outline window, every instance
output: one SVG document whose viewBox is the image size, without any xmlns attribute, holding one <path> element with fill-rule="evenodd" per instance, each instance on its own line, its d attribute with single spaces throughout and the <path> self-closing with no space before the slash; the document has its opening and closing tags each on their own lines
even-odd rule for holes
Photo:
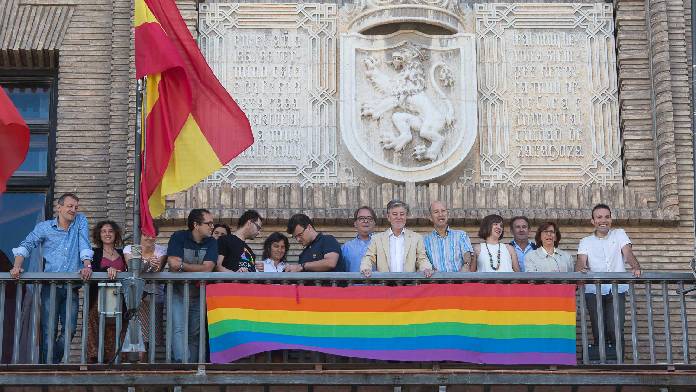
<svg viewBox="0 0 696 392">
<path fill-rule="evenodd" d="M 52 215 L 52 196 L 55 149 L 56 109 L 57 100 L 55 72 L 47 72 L 39 75 L 6 75 L 0 72 L 0 84 L 14 104 L 30 128 L 30 146 L 25 160 L 8 181 L 7 192 L 0 195 L 0 250 L 13 260 L 11 249 L 18 246 L 37 222 L 41 221 Z"/>
</svg>

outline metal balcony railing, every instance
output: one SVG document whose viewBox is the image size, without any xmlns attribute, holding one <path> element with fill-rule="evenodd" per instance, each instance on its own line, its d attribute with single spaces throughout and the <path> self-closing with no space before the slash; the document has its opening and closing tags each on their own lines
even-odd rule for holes
<svg viewBox="0 0 696 392">
<path fill-rule="evenodd" d="M 689 331 L 689 324 L 696 315 L 696 292 L 688 292 L 696 283 L 691 273 L 661 273 L 653 272 L 634 279 L 630 273 L 586 274 L 568 273 L 440 273 L 428 278 L 412 273 L 376 273 L 369 280 L 352 273 L 153 273 L 141 275 L 146 284 L 163 285 L 163 294 L 152 293 L 144 295 L 149 301 L 149 332 L 146 357 L 141 362 L 158 366 L 173 363 L 172 350 L 174 336 L 171 322 L 175 287 L 180 286 L 184 294 L 183 310 L 190 308 L 189 294 L 198 291 L 200 331 L 206 331 L 205 304 L 206 284 L 224 282 L 337 286 L 358 284 L 401 285 L 414 285 L 426 283 L 491 283 L 576 284 L 577 355 L 579 367 L 607 366 L 634 367 L 645 365 L 664 366 L 689 365 L 696 360 L 696 336 Z M 91 290 L 98 289 L 96 299 L 104 308 L 109 299 L 108 287 L 96 286 L 101 282 L 110 282 L 105 273 L 94 273 L 88 285 L 84 284 L 77 274 L 39 273 L 25 273 L 16 281 L 6 273 L 0 273 L 0 322 L 0 364 L 39 365 L 41 361 L 40 348 L 40 326 L 42 290 L 48 290 L 44 295 L 53 305 L 58 287 L 67 289 L 67 314 L 71 312 L 73 296 L 79 296 L 79 316 L 74 339 L 64 339 L 62 361 L 56 365 L 97 365 L 110 362 L 105 355 L 107 320 L 115 319 L 115 346 L 119 347 L 126 325 L 122 317 L 124 306 L 121 300 L 116 301 L 116 318 L 101 312 L 98 325 L 98 354 L 96 360 L 90 359 L 87 350 L 87 338 L 90 334 L 89 318 Z M 599 293 L 603 284 L 612 285 L 612 300 L 615 309 L 619 307 L 618 286 L 628 284 L 625 302 L 625 329 L 619 330 L 619 314 L 615 312 L 613 339 L 604 334 L 603 303 L 597 298 L 599 341 L 593 343 L 585 295 L 585 284 L 593 285 Z M 338 357 L 322 354 L 287 350 L 280 353 L 256 356 L 240 362 L 276 362 L 274 366 L 295 363 L 369 363 L 378 367 L 379 361 Z M 207 336 L 198 333 L 198 360 L 194 366 L 205 366 Z M 127 272 L 118 274 L 117 281 L 126 282 L 134 276 Z M 184 312 L 184 336 L 188 336 L 188 312 Z M 48 325 L 53 326 L 58 315 L 50 311 Z M 603 343 L 607 340 L 626 343 L 609 347 Z M 47 358 L 57 349 L 48 341 Z M 72 327 L 70 317 L 64 317 L 69 331 Z M 468 367 L 472 365 L 447 363 L 448 366 Z M 115 356 L 115 364 L 123 360 L 120 356 Z M 16 316 L 10 323 L 12 312 Z"/>
</svg>

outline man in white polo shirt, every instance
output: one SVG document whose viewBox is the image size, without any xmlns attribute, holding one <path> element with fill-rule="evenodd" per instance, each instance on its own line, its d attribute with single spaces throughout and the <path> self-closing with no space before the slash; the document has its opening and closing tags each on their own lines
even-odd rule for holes
<svg viewBox="0 0 696 392">
<path fill-rule="evenodd" d="M 593 208 L 591 222 L 594 227 L 593 234 L 582 239 L 579 244 L 575 271 L 586 272 L 626 272 L 625 263 L 630 264 L 634 277 L 639 277 L 641 272 L 639 264 L 632 250 L 631 241 L 623 229 L 611 229 L 612 220 L 610 208 L 604 204 L 598 204 Z M 618 284 L 618 309 L 613 309 L 612 284 L 602 284 L 601 289 L 601 296 L 603 313 L 605 342 L 611 347 L 616 347 L 614 314 L 618 312 L 619 330 L 622 336 L 625 319 L 625 294 L 628 289 L 628 284 Z M 585 287 L 585 300 L 590 315 L 594 344 L 598 346 L 599 338 L 599 329 L 597 323 L 596 285 L 588 283 Z M 623 354 L 624 340 L 621 335 L 621 345 Z"/>
</svg>

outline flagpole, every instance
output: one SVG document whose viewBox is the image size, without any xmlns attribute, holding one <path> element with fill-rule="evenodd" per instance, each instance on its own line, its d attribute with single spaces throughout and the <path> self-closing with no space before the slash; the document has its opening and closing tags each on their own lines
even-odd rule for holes
<svg viewBox="0 0 696 392">
<path fill-rule="evenodd" d="M 127 337 L 129 345 L 122 348 L 129 353 L 128 359 L 132 362 L 137 361 L 139 356 L 138 352 L 144 351 L 141 338 L 141 329 L 137 314 L 142 301 L 142 295 L 144 283 L 140 277 L 142 266 L 141 231 L 140 208 L 140 189 L 142 168 L 141 159 L 142 154 L 143 112 L 144 78 L 136 80 L 136 113 L 134 157 L 135 161 L 134 175 L 133 212 L 133 236 L 132 257 L 129 261 L 128 268 L 132 275 L 128 282 L 124 282 L 124 292 L 127 309 L 127 318 L 128 322 Z"/>
<path fill-rule="evenodd" d="M 133 223 L 133 244 L 138 250 L 134 256 L 137 256 L 139 262 L 141 261 L 140 242 L 141 238 L 140 215 L 140 195 L 141 173 L 142 168 L 141 161 L 142 139 L 142 128 L 143 120 L 142 116 L 143 94 L 144 78 L 137 80 L 136 99 L 136 113 L 135 136 L 135 157 L 134 184 Z M 134 277 L 139 277 L 140 269 L 140 265 L 132 270 Z"/>
</svg>

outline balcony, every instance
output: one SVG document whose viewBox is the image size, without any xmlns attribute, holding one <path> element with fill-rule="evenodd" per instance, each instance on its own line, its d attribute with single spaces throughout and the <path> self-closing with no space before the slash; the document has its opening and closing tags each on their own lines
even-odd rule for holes
<svg viewBox="0 0 696 392">
<path fill-rule="evenodd" d="M 668 388 L 672 390 L 693 390 L 696 385 L 696 335 L 689 327 L 696 317 L 696 291 L 690 292 L 696 283 L 691 273 L 645 273 L 637 280 L 628 273 L 596 274 L 441 273 L 427 279 L 419 274 L 395 274 L 375 273 L 369 281 L 353 273 L 171 273 L 141 274 L 145 284 L 163 285 L 162 306 L 149 306 L 148 323 L 159 327 L 149 329 L 146 356 L 139 361 L 136 353 L 117 355 L 112 364 L 106 353 L 106 332 L 112 320 L 117 344 L 127 327 L 121 318 L 101 313 L 95 331 L 89 324 L 90 299 L 101 302 L 105 311 L 111 292 L 100 282 L 109 282 L 105 273 L 94 273 L 90 285 L 83 285 L 77 274 L 25 273 L 17 282 L 6 273 L 0 274 L 0 328 L 1 362 L 0 383 L 4 386 L 80 386 L 93 385 L 127 387 L 158 386 L 228 386 L 268 388 L 289 385 L 354 390 L 369 387 L 392 389 L 420 387 L 438 390 L 460 390 L 467 386 L 524 385 L 528 391 L 540 386 L 563 385 L 572 389 L 603 385 L 618 388 Z M 497 366 L 450 362 L 402 362 L 369 360 L 293 350 L 286 350 L 257 355 L 229 364 L 210 364 L 203 360 L 193 363 L 173 363 L 171 349 L 174 337 L 171 325 L 174 287 L 178 286 L 186 292 L 197 290 L 201 298 L 205 298 L 206 284 L 220 282 L 336 286 L 375 284 L 384 285 L 416 285 L 425 283 L 576 284 L 576 348 L 577 364 L 573 366 Z M 55 301 L 60 287 L 66 287 L 69 315 L 73 296 L 79 298 L 77 329 L 73 340 L 64 342 L 64 355 L 57 364 L 40 364 L 40 310 L 38 305 L 42 297 L 40 286 L 49 302 Z M 605 336 L 604 329 L 599 329 L 599 341 L 625 341 L 625 349 L 594 343 L 584 293 L 586 283 L 600 290 L 602 284 L 611 285 L 615 294 L 620 284 L 628 284 L 625 302 L 625 330 L 614 329 L 613 336 Z M 97 358 L 90 358 L 87 338 L 92 330 L 97 338 Z M 206 335 L 198 335 L 199 357 L 206 358 Z M 117 279 L 125 285 L 136 280 L 131 273 L 120 273 Z M 122 300 L 113 301 L 117 314 L 124 311 Z M 158 303 L 157 294 L 145 294 L 151 304 Z M 58 348 L 48 343 L 48 353 L 55 353 Z M 201 318 L 200 329 L 205 330 L 205 318 Z M 618 295 L 612 294 L 612 302 L 618 304 Z M 608 322 L 599 316 L 598 326 Z M 51 312 L 48 320 L 54 320 L 57 315 Z M 596 305 L 601 311 L 603 304 L 599 300 Z M 192 305 L 185 299 L 183 308 Z"/>
</svg>

